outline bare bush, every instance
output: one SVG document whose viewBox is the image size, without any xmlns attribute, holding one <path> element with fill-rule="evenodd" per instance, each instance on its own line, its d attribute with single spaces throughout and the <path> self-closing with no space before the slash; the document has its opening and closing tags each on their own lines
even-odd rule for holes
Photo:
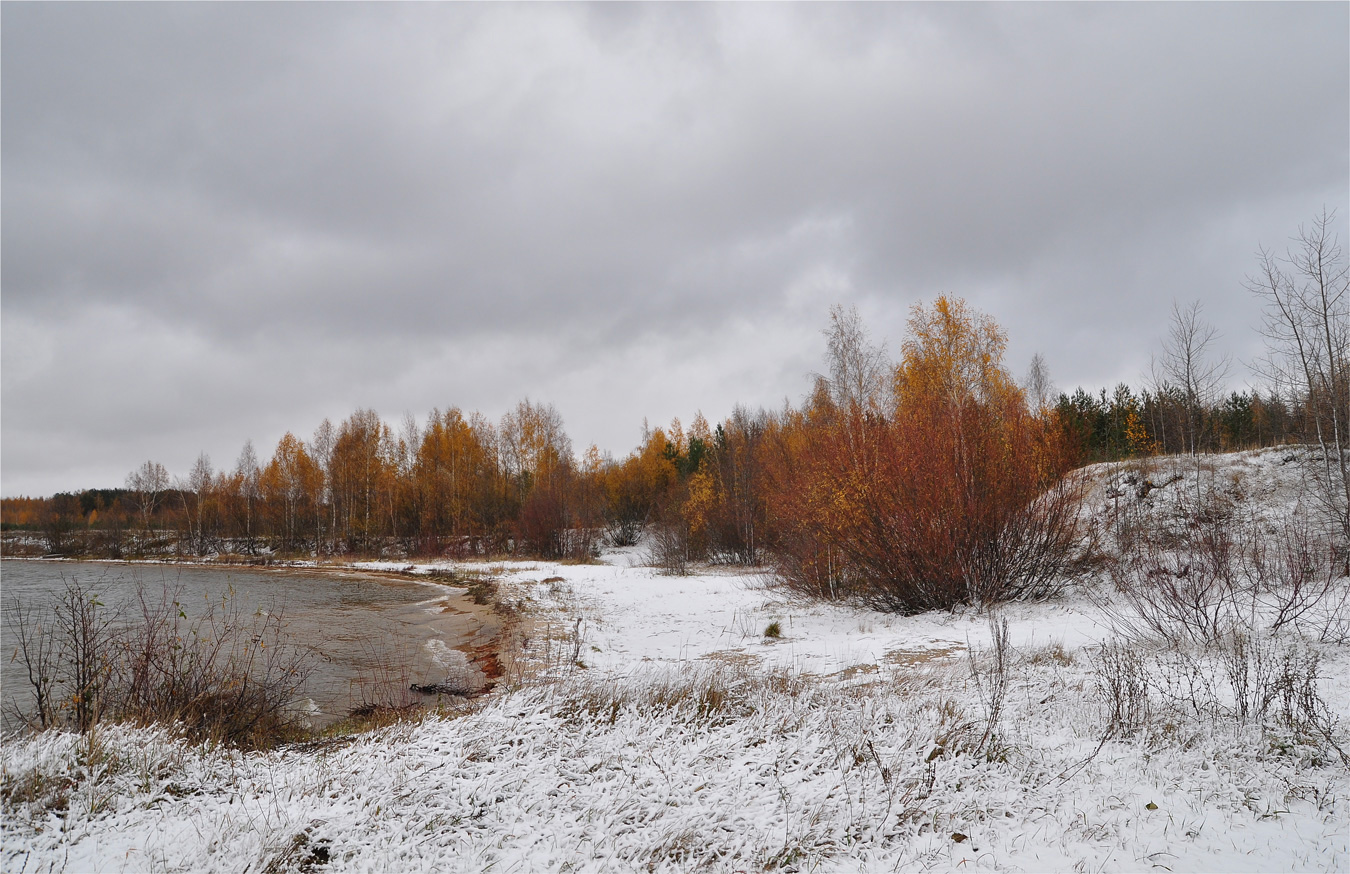
<svg viewBox="0 0 1350 874">
<path fill-rule="evenodd" d="M 1150 721 L 1149 677 L 1145 663 L 1137 646 L 1126 642 L 1110 641 L 1102 646 L 1093 661 L 1093 669 L 1097 679 L 1098 694 L 1105 707 L 1108 736 L 1132 735 Z"/>
<path fill-rule="evenodd" d="M 284 730 L 291 723 L 290 706 L 312 669 L 312 654 L 286 640 L 284 616 L 276 611 L 246 612 L 237 601 L 218 607 L 212 602 L 203 615 L 189 619 L 181 606 L 182 591 L 165 589 L 158 600 L 148 599 L 144 590 L 138 591 L 139 614 L 118 637 L 120 645 L 115 671 L 120 699 L 116 713 L 122 718 L 178 724 L 193 737 L 246 746 L 260 745 Z"/>
<path fill-rule="evenodd" d="M 621 513 L 616 511 L 607 516 L 604 537 L 605 541 L 609 546 L 619 548 L 635 546 L 639 541 L 646 528 L 647 522 L 646 517 L 630 513 Z"/>
<path fill-rule="evenodd" d="M 1106 642 L 1092 662 L 1099 696 L 1104 706 L 1107 737 L 1130 735 L 1149 728 L 1161 717 L 1192 718 L 1208 724 L 1218 719 L 1261 728 L 1265 733 L 1291 736 L 1295 741 L 1345 755 L 1335 738 L 1336 720 L 1318 690 L 1321 663 L 1318 654 L 1297 639 L 1234 631 L 1199 646 L 1171 643 L 1151 649 L 1134 640 L 1117 639 Z"/>
<path fill-rule="evenodd" d="M 1281 645 L 1274 639 L 1234 631 L 1213 648 L 1232 693 L 1231 714 L 1237 721 L 1264 723 L 1270 716 L 1286 728 L 1307 734 L 1324 724 L 1324 706 L 1316 690 L 1319 662 L 1317 653 L 1293 644 Z"/>
<path fill-rule="evenodd" d="M 1119 631 L 1136 638 L 1159 637 L 1172 642 L 1210 643 L 1240 630 L 1267 629 L 1273 633 L 1288 630 L 1326 641 L 1344 639 L 1350 627 L 1350 594 L 1339 564 L 1336 537 L 1322 534 L 1306 516 L 1295 512 L 1274 523 L 1255 518 L 1240 518 L 1229 501 L 1212 491 L 1197 505 L 1180 502 L 1172 519 L 1162 520 L 1138 513 L 1127 539 L 1118 538 L 1119 554 L 1108 570 L 1124 609 L 1108 600 L 1101 601 Z"/>
<path fill-rule="evenodd" d="M 1228 535 L 1216 527 L 1203 536 L 1189 540 L 1179 549 L 1164 549 L 1153 540 L 1144 540 L 1109 569 L 1116 590 L 1133 613 L 1115 612 L 1113 618 L 1118 629 L 1127 631 L 1137 638 L 1156 636 L 1174 643 L 1213 641 L 1232 626 L 1236 594 Z"/>
<path fill-rule="evenodd" d="M 1314 632 L 1319 639 L 1328 641 L 1344 634 L 1346 623 L 1346 593 L 1334 543 L 1316 533 L 1307 519 L 1296 516 L 1284 520 L 1273 537 L 1254 541 L 1246 568 L 1263 601 L 1272 613 L 1271 630 L 1291 627 Z"/>
<path fill-rule="evenodd" d="M 687 526 L 677 519 L 671 522 L 661 522 L 650 527 L 650 563 L 668 575 L 683 576 L 689 574 L 690 546 Z"/>
<path fill-rule="evenodd" d="M 242 746 L 266 746 L 292 726 L 291 703 L 312 669 L 312 653 L 287 641 L 283 617 L 278 612 L 245 612 L 238 603 L 209 604 L 203 614 L 189 619 L 181 603 L 181 592 L 166 587 L 158 599 L 139 590 L 134 605 L 121 608 L 104 605 L 97 589 L 70 578 L 53 605 L 13 605 L 19 619 L 17 656 L 25 666 L 36 705 L 26 721 L 39 728 L 68 726 L 85 733 L 104 720 L 166 723 L 176 725 L 191 737 Z"/>
</svg>

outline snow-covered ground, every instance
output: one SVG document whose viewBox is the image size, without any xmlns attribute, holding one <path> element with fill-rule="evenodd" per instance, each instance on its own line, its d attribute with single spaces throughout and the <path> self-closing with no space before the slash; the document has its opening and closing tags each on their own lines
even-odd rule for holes
<svg viewBox="0 0 1350 874">
<path fill-rule="evenodd" d="M 714 570 L 686 577 L 662 576 L 633 548 L 608 552 L 596 566 L 525 562 L 473 567 L 497 576 L 502 598 L 520 604 L 528 620 L 519 667 L 498 691 L 457 712 L 323 746 L 250 754 L 189 746 L 158 730 L 112 727 L 85 738 L 53 732 L 3 743 L 3 871 L 302 871 L 760 869 L 813 870 L 1350 870 L 1350 772 L 1335 748 L 1350 749 L 1350 648 L 1345 643 L 1279 639 L 1318 659 L 1318 690 L 1335 722 L 1328 737 L 1225 715 L 1221 689 L 1211 710 L 1158 707 L 1139 731 L 1111 733 L 1099 648 L 1114 635 L 1096 580 L 1049 603 L 1003 606 L 1011 641 L 1001 713 L 991 714 L 988 690 L 994 679 L 990 617 L 973 611 L 904 617 L 789 599 L 763 576 Z M 1230 489 L 1237 504 L 1288 509 L 1298 502 L 1295 479 L 1277 453 L 1244 453 L 1202 474 Z M 1139 497 L 1114 495 L 1137 470 L 1114 465 L 1095 469 L 1090 508 L 1098 516 L 1125 499 L 1140 513 L 1171 514 L 1186 477 Z M 406 569 L 407 563 L 363 563 L 361 567 Z M 1156 651 L 1136 642 L 1145 664 Z M 776 621 L 781 637 L 764 636 Z"/>
</svg>

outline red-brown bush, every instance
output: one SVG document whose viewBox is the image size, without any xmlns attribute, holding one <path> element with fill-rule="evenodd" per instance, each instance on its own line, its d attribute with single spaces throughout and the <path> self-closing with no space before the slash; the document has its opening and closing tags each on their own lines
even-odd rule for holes
<svg viewBox="0 0 1350 874">
<path fill-rule="evenodd" d="M 990 318 L 968 310 L 962 302 L 939 298 L 932 308 L 915 307 L 889 405 L 818 391 L 805 412 L 788 417 L 775 439 L 773 517 L 778 529 L 779 574 L 790 586 L 815 596 L 856 598 L 882 609 L 908 613 L 959 605 L 1047 595 L 1057 589 L 1077 539 L 1078 491 L 1062 479 L 1073 464 L 1069 448 L 1047 413 L 1031 410 L 1001 363 L 1006 338 Z"/>
</svg>

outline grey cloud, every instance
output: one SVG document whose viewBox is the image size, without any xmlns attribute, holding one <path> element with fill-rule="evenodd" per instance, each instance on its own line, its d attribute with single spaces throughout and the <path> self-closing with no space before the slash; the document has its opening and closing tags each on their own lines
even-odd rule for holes
<svg viewBox="0 0 1350 874">
<path fill-rule="evenodd" d="M 734 399 L 772 405 L 803 392 L 829 302 L 857 301 L 897 347 L 909 305 L 943 291 L 968 296 L 1009 329 L 1014 368 L 1042 350 L 1061 384 L 1136 381 L 1173 298 L 1202 298 L 1236 355 L 1249 355 L 1257 309 L 1239 287 L 1258 243 L 1277 244 L 1322 204 L 1344 210 L 1350 178 L 1350 14 L 1343 5 L 717 5 L 5 4 L 3 14 L 4 491 L 20 481 L 86 485 L 52 474 L 45 446 L 84 445 L 116 471 L 127 446 L 154 444 L 149 421 L 178 440 L 268 443 L 360 403 L 392 416 L 451 403 L 501 409 L 525 393 L 557 402 L 569 422 L 618 453 L 632 445 L 642 415 L 725 415 Z M 154 370 L 153 391 L 121 412 L 105 398 L 144 378 L 137 368 Z M 108 439 L 81 422 L 77 409 L 97 409 Z M 44 360 L 43 345 L 63 344 L 63 358 Z"/>
</svg>

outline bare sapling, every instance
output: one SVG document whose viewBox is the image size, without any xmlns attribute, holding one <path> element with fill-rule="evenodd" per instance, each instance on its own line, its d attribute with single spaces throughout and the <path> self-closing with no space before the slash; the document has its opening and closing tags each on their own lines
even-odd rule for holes
<svg viewBox="0 0 1350 874">
<path fill-rule="evenodd" d="M 983 709 L 985 727 L 980 739 L 975 745 L 976 750 L 993 758 L 997 753 L 999 742 L 999 729 L 1007 691 L 1008 675 L 1012 650 L 1009 640 L 1007 619 L 990 612 L 987 617 L 991 638 L 990 649 L 984 653 L 977 653 L 974 648 L 968 647 L 968 660 L 970 673 Z"/>
<path fill-rule="evenodd" d="M 1158 395 L 1178 395 L 1182 407 L 1184 438 L 1189 456 L 1196 458 L 1204 445 L 1212 424 L 1208 415 L 1230 369 L 1231 359 L 1226 356 L 1215 356 L 1213 346 L 1218 337 L 1217 330 L 1202 318 L 1200 301 L 1184 307 L 1174 302 L 1168 333 L 1163 341 L 1161 355 L 1153 361 L 1153 384 Z M 1199 479 L 1197 475 L 1197 501 L 1199 497 Z"/>
<path fill-rule="evenodd" d="M 1261 369 L 1279 393 L 1306 411 L 1305 438 L 1316 450 L 1307 469 L 1315 494 L 1327 519 L 1340 533 L 1342 544 L 1350 544 L 1350 268 L 1334 229 L 1336 214 L 1325 210 L 1300 230 L 1283 256 L 1263 247 L 1258 254 L 1258 271 L 1247 279 L 1247 288 L 1266 304 L 1263 331 L 1268 345 Z"/>
<path fill-rule="evenodd" d="M 60 642 L 55 634 L 50 615 L 36 605 L 22 603 L 10 597 L 5 606 L 16 632 L 15 647 L 11 659 L 24 667 L 28 686 L 33 696 L 32 708 L 28 712 L 16 704 L 11 706 L 14 710 L 5 714 L 35 727 L 44 729 L 56 725 L 61 704 L 57 672 L 60 655 Z"/>
</svg>

